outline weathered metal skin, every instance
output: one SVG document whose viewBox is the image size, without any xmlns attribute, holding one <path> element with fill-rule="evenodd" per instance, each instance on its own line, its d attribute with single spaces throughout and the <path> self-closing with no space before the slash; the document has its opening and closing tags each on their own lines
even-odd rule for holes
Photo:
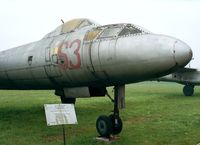
<svg viewBox="0 0 200 145">
<path fill-rule="evenodd" d="M 137 82 L 168 74 L 172 72 L 176 68 L 184 66 L 189 62 L 192 57 L 192 51 L 186 44 L 179 40 L 168 36 L 153 34 L 145 31 L 131 24 L 119 24 L 103 26 L 97 26 L 91 23 L 91 24 L 83 27 L 74 29 L 64 33 L 64 28 L 61 26 L 41 40 L 25 45 L 0 52 L 0 89 L 54 89 L 87 86 L 109 86 L 119 84 L 125 84 Z M 134 32 L 130 34 L 125 33 L 120 35 L 127 25 L 135 28 Z M 113 28 L 117 28 L 109 33 L 104 31 L 106 31 Z M 116 36 L 114 31 L 118 31 Z M 89 34 L 91 31 L 95 31 L 93 33 Z M 112 32 L 113 36 L 108 34 Z"/>
</svg>

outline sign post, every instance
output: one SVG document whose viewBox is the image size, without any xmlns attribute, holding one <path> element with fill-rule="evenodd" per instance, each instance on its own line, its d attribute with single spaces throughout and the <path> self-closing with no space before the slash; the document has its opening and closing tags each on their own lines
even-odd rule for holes
<svg viewBox="0 0 200 145">
<path fill-rule="evenodd" d="M 74 104 L 44 104 L 46 118 L 47 124 L 47 126 L 62 125 L 63 129 L 63 135 L 64 145 L 66 145 L 65 129 L 64 125 L 67 124 L 78 124 L 74 107 Z"/>
<path fill-rule="evenodd" d="M 63 129 L 63 135 L 64 145 L 66 145 L 66 138 L 65 131 L 65 127 L 66 126 L 62 125 Z"/>
</svg>

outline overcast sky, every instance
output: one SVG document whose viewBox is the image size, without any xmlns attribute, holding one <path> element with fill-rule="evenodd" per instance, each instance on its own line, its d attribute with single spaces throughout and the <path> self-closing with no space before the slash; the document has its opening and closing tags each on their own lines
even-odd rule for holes
<svg viewBox="0 0 200 145">
<path fill-rule="evenodd" d="M 194 67 L 200 67 L 200 17 L 200 0 L 125 0 L 1 0 L 0 3 L 0 50 L 4 50 L 13 47 L 41 39 L 46 34 L 54 29 L 61 24 L 60 18 L 66 21 L 75 18 L 88 18 L 92 19 L 100 24 L 121 23 L 123 22 L 137 24 L 155 33 L 170 35 L 180 39 L 187 43 L 192 49 L 194 53 L 194 59 L 191 64 Z"/>
</svg>

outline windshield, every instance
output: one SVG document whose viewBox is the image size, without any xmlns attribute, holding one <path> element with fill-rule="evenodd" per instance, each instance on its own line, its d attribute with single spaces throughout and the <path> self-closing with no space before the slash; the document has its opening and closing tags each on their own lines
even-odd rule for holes
<svg viewBox="0 0 200 145">
<path fill-rule="evenodd" d="M 109 28 L 105 29 L 101 35 L 100 34 L 100 38 L 112 37 L 117 36 L 118 32 L 119 33 L 121 29 L 120 27 L 112 27 L 114 28 Z"/>
<path fill-rule="evenodd" d="M 135 34 L 139 33 L 143 33 L 143 31 L 137 28 L 132 25 L 129 25 L 125 26 L 125 28 L 120 32 L 119 36 L 126 35 Z"/>
</svg>

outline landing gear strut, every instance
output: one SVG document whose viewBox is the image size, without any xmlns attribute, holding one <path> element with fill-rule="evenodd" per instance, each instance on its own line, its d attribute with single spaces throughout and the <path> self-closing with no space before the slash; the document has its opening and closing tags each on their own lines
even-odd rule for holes
<svg viewBox="0 0 200 145">
<path fill-rule="evenodd" d="M 194 92 L 194 85 L 190 84 L 186 84 L 183 88 L 183 92 L 185 96 L 192 96 Z"/>
<path fill-rule="evenodd" d="M 119 115 L 119 106 L 118 108 L 119 100 L 119 94 L 120 86 L 115 86 L 114 89 L 114 109 L 113 114 L 112 114 L 109 116 L 102 115 L 98 117 L 97 121 L 96 122 L 96 128 L 101 137 L 105 137 L 108 138 L 112 135 L 116 135 L 120 133 L 122 130 L 123 124 L 121 119 Z"/>
</svg>

